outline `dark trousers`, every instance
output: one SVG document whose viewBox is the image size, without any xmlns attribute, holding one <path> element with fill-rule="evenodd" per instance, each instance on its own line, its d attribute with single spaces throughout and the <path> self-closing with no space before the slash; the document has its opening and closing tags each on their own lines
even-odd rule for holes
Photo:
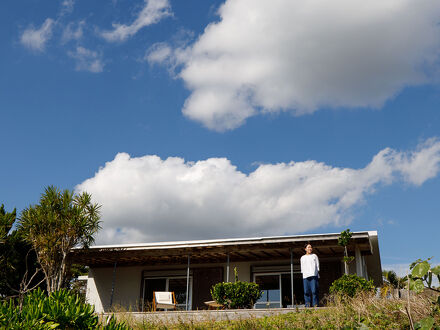
<svg viewBox="0 0 440 330">
<path fill-rule="evenodd" d="M 305 306 L 307 307 L 314 306 L 318 306 L 319 298 L 319 289 L 318 276 L 312 276 L 303 279 L 304 288 L 304 292 Z"/>
</svg>

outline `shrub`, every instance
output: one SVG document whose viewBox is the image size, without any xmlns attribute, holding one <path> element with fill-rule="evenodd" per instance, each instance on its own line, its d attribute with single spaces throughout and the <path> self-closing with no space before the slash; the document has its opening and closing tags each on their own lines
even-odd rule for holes
<svg viewBox="0 0 440 330">
<path fill-rule="evenodd" d="M 80 297 L 65 290 L 56 291 L 48 296 L 40 288 L 31 292 L 24 297 L 21 308 L 18 299 L 14 300 L 5 301 L 0 304 L 0 328 L 17 329 L 95 329 L 100 327 L 98 317 L 94 312 L 94 307 L 86 303 L 82 302 Z M 124 329 L 124 324 L 120 326 L 113 321 L 108 329 Z"/>
<path fill-rule="evenodd" d="M 236 283 L 218 283 L 212 287 L 211 292 L 212 298 L 218 303 L 224 306 L 229 309 L 242 308 L 251 308 L 254 304 L 261 296 L 261 291 L 259 288 L 258 284 L 254 283 L 239 281 L 234 282 Z"/>
<path fill-rule="evenodd" d="M 330 293 L 342 294 L 350 297 L 354 297 L 357 293 L 364 292 L 374 292 L 375 288 L 372 280 L 368 281 L 365 279 L 356 275 L 344 275 L 333 282 L 330 288 Z"/>
</svg>

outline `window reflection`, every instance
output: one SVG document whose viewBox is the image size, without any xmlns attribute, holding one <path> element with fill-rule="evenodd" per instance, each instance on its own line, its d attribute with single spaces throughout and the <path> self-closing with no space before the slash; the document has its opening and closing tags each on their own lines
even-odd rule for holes
<svg viewBox="0 0 440 330">
<path fill-rule="evenodd" d="M 260 288 L 263 292 L 261 297 L 256 304 L 256 308 L 280 308 L 280 275 L 257 275 L 256 278 L 256 282 Z"/>
</svg>

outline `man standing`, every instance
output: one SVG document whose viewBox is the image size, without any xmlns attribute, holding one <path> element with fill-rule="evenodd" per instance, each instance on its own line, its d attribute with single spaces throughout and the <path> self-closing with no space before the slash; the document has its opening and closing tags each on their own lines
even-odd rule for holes
<svg viewBox="0 0 440 330">
<path fill-rule="evenodd" d="M 305 306 L 308 307 L 312 306 L 317 308 L 319 300 L 319 286 L 318 282 L 319 274 L 319 260 L 316 254 L 312 253 L 313 249 L 311 244 L 307 244 L 305 247 L 306 254 L 302 256 L 300 260 L 301 266 L 301 272 L 303 276 L 304 292 Z"/>
</svg>

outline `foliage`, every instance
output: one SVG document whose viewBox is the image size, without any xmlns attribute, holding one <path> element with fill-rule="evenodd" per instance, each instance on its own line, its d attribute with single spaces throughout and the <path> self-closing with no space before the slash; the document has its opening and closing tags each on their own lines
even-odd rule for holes
<svg viewBox="0 0 440 330">
<path fill-rule="evenodd" d="M 404 283 L 405 279 L 401 278 L 392 270 L 385 270 L 382 272 L 383 280 L 392 287 L 396 289 L 400 289 L 404 287 Z"/>
<path fill-rule="evenodd" d="M 341 232 L 339 237 L 338 240 L 338 245 L 345 247 L 348 245 L 352 236 L 352 232 L 350 232 L 350 229 L 346 229 L 346 230 Z"/>
<path fill-rule="evenodd" d="M 124 323 L 119 324 L 112 318 L 108 324 L 100 326 L 98 316 L 94 312 L 94 307 L 81 301 L 80 297 L 65 290 L 56 291 L 47 296 L 40 288 L 31 292 L 25 296 L 21 310 L 18 300 L 11 299 L 0 304 L 0 328 L 17 329 L 95 329 L 100 327 L 106 329 L 127 329 Z"/>
<path fill-rule="evenodd" d="M 348 264 L 349 263 L 353 261 L 354 261 L 355 258 L 352 256 L 344 256 L 342 260 L 343 260 L 343 262 Z"/>
<path fill-rule="evenodd" d="M 414 327 L 415 329 L 426 330 L 424 329 L 429 330 L 433 328 L 435 324 L 435 319 L 432 317 L 427 317 L 414 324 Z"/>
<path fill-rule="evenodd" d="M 340 294 L 346 296 L 353 297 L 357 294 L 361 292 L 374 292 L 375 290 L 373 280 L 368 281 L 364 278 L 360 277 L 356 275 L 344 275 L 333 282 L 330 288 L 330 293 Z"/>
<path fill-rule="evenodd" d="M 67 278 L 71 279 L 69 283 L 68 287 L 70 291 L 80 296 L 83 301 L 85 301 L 87 288 L 87 281 L 82 280 L 78 280 L 79 276 L 86 275 L 88 274 L 89 269 L 87 266 L 75 264 L 72 264 L 69 268 L 69 273 L 67 274 Z"/>
<path fill-rule="evenodd" d="M 258 284 L 249 282 L 239 281 L 234 282 L 236 283 L 228 283 L 224 282 L 215 284 L 212 288 L 211 291 L 212 298 L 218 303 L 224 306 L 229 309 L 244 308 L 251 308 L 255 303 L 261 296 L 261 291 L 259 288 Z"/>
<path fill-rule="evenodd" d="M 424 289 L 426 287 L 431 290 L 435 291 L 440 292 L 440 290 L 436 289 L 432 286 L 432 282 L 433 276 L 436 276 L 440 283 L 440 265 L 434 266 L 433 268 L 429 262 L 432 258 L 425 260 L 418 259 L 409 266 L 411 271 L 409 285 L 410 285 L 410 289 L 420 294 Z"/>
<path fill-rule="evenodd" d="M 0 244 L 4 244 L 5 242 L 6 237 L 11 229 L 16 219 L 16 209 L 15 209 L 11 212 L 6 212 L 3 203 L 0 207 Z"/>
<path fill-rule="evenodd" d="M 53 292 L 68 284 L 68 271 L 67 256 L 70 249 L 78 245 L 88 247 L 94 240 L 94 236 L 100 228 L 99 221 L 100 216 L 99 212 L 100 206 L 92 203 L 90 194 L 84 193 L 77 195 L 68 190 L 61 191 L 53 186 L 49 186 L 42 195 L 38 204 L 27 208 L 22 212 L 19 227 L 26 239 L 36 251 L 37 257 L 45 276 L 48 291 Z"/>
<path fill-rule="evenodd" d="M 404 288 L 405 286 L 405 280 L 407 279 L 399 277 L 393 270 L 383 270 L 382 273 L 383 285 L 380 289 L 380 293 L 383 298 L 390 296 L 394 298 L 395 295 L 399 297 L 401 296 L 401 294 L 400 290 L 396 291 L 395 293 L 395 289 L 400 289 Z"/>
<path fill-rule="evenodd" d="M 38 264 L 36 255 L 30 244 L 25 241 L 19 231 L 13 229 L 16 219 L 16 211 L 14 208 L 13 212 L 6 212 L 4 206 L 5 205 L 1 205 L 0 210 L 0 291 L 0 297 L 7 297 L 17 295 L 22 288 L 23 284 L 29 287 L 37 285 L 42 279 L 42 274 L 37 274 L 32 279 L 31 275 L 37 273 Z"/>
<path fill-rule="evenodd" d="M 354 257 L 350 256 L 348 256 L 348 252 L 347 247 L 348 246 L 352 236 L 352 234 L 349 229 L 345 229 L 347 230 L 341 232 L 339 237 L 338 240 L 338 245 L 343 246 L 344 248 L 344 255 L 343 259 L 344 265 L 345 274 L 348 275 L 349 272 L 348 267 L 348 263 L 349 263 L 354 260 Z"/>
<path fill-rule="evenodd" d="M 424 293 L 426 288 L 430 291 L 431 294 L 425 294 L 431 303 L 429 316 L 422 319 L 414 324 L 414 329 L 420 329 L 422 330 L 435 328 L 436 329 L 440 328 L 440 323 L 438 319 L 440 316 L 440 295 L 438 295 L 440 288 L 435 289 L 432 285 L 433 276 L 436 276 L 440 282 L 440 265 L 434 266 L 433 268 L 429 262 L 432 258 L 432 257 L 425 260 L 419 259 L 412 263 L 410 266 L 411 273 L 406 277 L 406 287 L 416 292 L 417 296 L 423 296 L 422 293 Z"/>
<path fill-rule="evenodd" d="M 102 325 L 102 329 L 107 330 L 127 330 L 131 328 L 124 323 L 126 322 L 118 322 L 113 314 L 112 314 L 110 318 L 106 321 L 104 325 Z"/>
<path fill-rule="evenodd" d="M 439 320 L 435 320 L 439 318 L 440 318 L 440 294 L 435 301 L 432 301 L 431 310 L 431 315 L 422 319 L 414 324 L 414 328 L 417 329 L 423 330 L 438 329 L 440 328 L 440 324 Z"/>
</svg>

